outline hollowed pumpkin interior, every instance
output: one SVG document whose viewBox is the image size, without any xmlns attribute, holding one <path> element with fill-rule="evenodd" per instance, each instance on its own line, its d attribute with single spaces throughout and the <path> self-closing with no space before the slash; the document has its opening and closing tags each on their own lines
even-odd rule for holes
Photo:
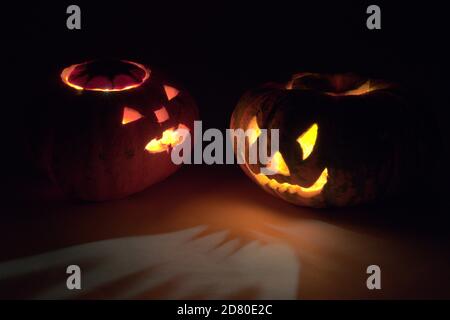
<svg viewBox="0 0 450 320">
<path fill-rule="evenodd" d="M 77 90 L 98 91 L 103 91 L 108 92 L 129 90 L 141 86 L 150 76 L 150 71 L 142 65 L 134 62 L 122 60 L 96 60 L 69 66 L 62 71 L 61 76 L 62 81 L 67 85 Z"/>
<path fill-rule="evenodd" d="M 387 84 L 383 84 L 379 82 L 375 82 L 363 77 L 356 76 L 352 74 L 335 74 L 327 75 L 308 73 L 301 73 L 293 76 L 292 80 L 286 85 L 286 89 L 293 90 L 291 89 L 312 90 L 322 92 L 332 96 L 340 96 L 361 95 L 387 87 Z"/>
</svg>

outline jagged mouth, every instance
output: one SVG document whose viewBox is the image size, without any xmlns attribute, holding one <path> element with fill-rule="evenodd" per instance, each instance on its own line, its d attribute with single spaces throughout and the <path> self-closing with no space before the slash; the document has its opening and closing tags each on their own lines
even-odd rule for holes
<svg viewBox="0 0 450 320">
<path fill-rule="evenodd" d="M 275 178 L 270 178 L 262 173 L 256 174 L 253 173 L 253 175 L 259 184 L 263 186 L 267 186 L 271 189 L 280 193 L 284 193 L 295 194 L 304 198 L 310 198 L 315 196 L 321 193 L 324 187 L 328 181 L 328 171 L 326 167 L 322 172 L 318 179 L 309 187 L 302 187 L 302 186 L 285 182 L 280 183 Z"/>
</svg>

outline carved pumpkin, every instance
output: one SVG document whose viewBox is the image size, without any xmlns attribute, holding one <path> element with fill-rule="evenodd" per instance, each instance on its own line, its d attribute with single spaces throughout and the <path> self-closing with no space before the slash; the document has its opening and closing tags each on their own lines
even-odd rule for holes
<svg viewBox="0 0 450 320">
<path fill-rule="evenodd" d="M 97 201 L 120 198 L 139 191 L 172 174 L 179 167 L 172 163 L 170 156 L 171 147 L 183 141 L 178 129 L 187 129 L 193 132 L 193 123 L 199 113 L 190 95 L 167 82 L 156 73 L 140 64 L 128 61 L 108 60 L 100 60 L 73 65 L 64 69 L 61 74 L 59 94 L 53 98 L 55 106 L 52 110 L 53 134 L 50 150 L 50 168 L 57 184 L 70 196 L 85 200 Z"/>
<path fill-rule="evenodd" d="M 270 149 L 270 129 L 279 129 L 279 149 L 266 164 L 249 164 L 249 152 L 239 151 L 245 162 L 240 167 L 256 182 L 270 193 L 295 204 L 314 207 L 343 206 L 354 205 L 379 199 L 396 194 L 408 183 L 407 177 L 415 161 L 414 154 L 414 126 L 412 113 L 398 88 L 392 84 L 348 74 L 325 75 L 309 73 L 297 74 L 286 84 L 272 84 L 247 92 L 240 100 L 232 116 L 231 129 L 254 129 L 253 134 L 246 135 L 246 150 L 259 140 L 260 129 L 268 129 L 268 148 Z M 266 175 L 260 172 L 262 167 L 270 168 L 276 174 Z"/>
</svg>

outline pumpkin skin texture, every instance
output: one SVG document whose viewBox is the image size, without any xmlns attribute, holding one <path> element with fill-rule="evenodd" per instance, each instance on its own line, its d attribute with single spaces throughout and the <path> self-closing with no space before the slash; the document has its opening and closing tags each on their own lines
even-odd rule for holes
<svg viewBox="0 0 450 320">
<path fill-rule="evenodd" d="M 244 172 L 268 192 L 296 205 L 315 207 L 345 207 L 371 202 L 393 196 L 404 190 L 410 181 L 409 177 L 417 164 L 415 135 L 416 119 L 400 89 L 393 84 L 364 78 L 351 74 L 323 74 L 305 73 L 296 75 L 286 84 L 269 84 L 246 93 L 239 101 L 232 115 L 230 128 L 246 130 L 255 127 L 262 129 L 279 129 L 279 152 L 281 156 L 277 161 L 277 173 L 265 177 L 259 170 L 267 165 L 257 164 L 249 164 L 248 152 L 242 155 L 246 162 L 240 165 Z M 246 137 L 246 151 L 252 142 Z M 271 135 L 269 131 L 268 140 L 269 148 Z"/>
<path fill-rule="evenodd" d="M 174 173 L 179 168 L 171 161 L 170 151 L 174 144 L 155 144 L 149 149 L 149 143 L 153 140 L 162 141 L 164 131 L 173 132 L 182 127 L 193 133 L 193 123 L 198 117 L 197 107 L 188 93 L 173 86 L 157 73 L 137 63 L 120 60 L 98 60 L 71 66 L 62 71 L 60 86 L 57 96 L 53 100 L 51 113 L 52 135 L 50 146 L 45 148 L 49 154 L 48 158 L 50 170 L 54 180 L 66 194 L 73 198 L 90 201 L 101 201 L 121 198 L 142 190 Z M 181 143 L 178 136 L 175 143 Z"/>
</svg>

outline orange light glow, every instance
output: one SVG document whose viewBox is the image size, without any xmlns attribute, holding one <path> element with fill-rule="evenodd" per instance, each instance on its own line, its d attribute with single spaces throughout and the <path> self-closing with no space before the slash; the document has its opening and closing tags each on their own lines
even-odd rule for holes
<svg viewBox="0 0 450 320">
<path fill-rule="evenodd" d="M 256 142 L 257 138 L 260 136 L 261 132 L 261 130 L 258 125 L 256 116 L 250 120 L 250 121 L 248 125 L 247 130 L 251 130 L 249 132 L 248 139 L 249 145 L 251 145 Z"/>
<path fill-rule="evenodd" d="M 138 120 L 144 116 L 141 114 L 136 110 L 132 108 L 128 107 L 124 107 L 123 112 L 122 124 L 125 124 Z"/>
<path fill-rule="evenodd" d="M 333 96 L 350 96 L 363 95 L 374 91 L 383 89 L 387 88 L 391 85 L 387 83 L 383 83 L 379 81 L 374 81 L 369 79 L 357 87 L 355 88 L 348 88 L 348 90 L 340 92 L 326 91 L 325 94 Z M 293 75 L 292 80 L 288 81 L 285 87 L 287 90 L 300 89 L 298 90 L 309 89 L 314 89 L 307 85 L 306 88 L 301 85 L 297 85 L 294 89 L 294 83 L 300 79 L 304 77 L 315 76 L 316 74 L 305 72 L 307 73 L 300 73 Z"/>
<path fill-rule="evenodd" d="M 163 107 L 159 109 L 155 111 L 154 110 L 155 117 L 156 115 L 157 121 L 158 123 L 162 123 L 168 120 L 169 119 L 169 115 L 166 108 L 164 107 Z"/>
<path fill-rule="evenodd" d="M 278 150 L 269 161 L 269 162 L 266 167 L 277 174 L 280 174 L 286 176 L 290 176 L 290 174 L 289 169 L 284 160 L 280 152 Z"/>
<path fill-rule="evenodd" d="M 336 96 L 346 96 L 359 95 L 363 95 L 376 90 L 381 89 L 382 89 L 382 87 L 372 86 L 371 85 L 370 81 L 368 80 L 361 85 L 357 88 L 349 90 L 344 92 L 339 93 L 329 92 L 325 92 L 329 95 Z"/>
<path fill-rule="evenodd" d="M 84 66 L 90 62 L 87 62 L 79 64 L 75 64 L 68 67 L 63 70 L 60 75 L 63 82 L 67 85 L 77 90 L 82 91 L 84 90 L 89 91 L 115 92 L 119 91 L 123 91 L 139 87 L 141 85 L 150 77 L 150 71 L 144 66 L 140 64 L 130 61 L 122 60 L 123 63 L 131 64 L 145 72 L 144 75 L 140 81 L 131 85 L 123 86 L 124 87 L 106 88 L 95 87 L 93 88 L 85 88 L 81 86 L 70 81 L 70 77 L 76 69 Z"/>
<path fill-rule="evenodd" d="M 169 152 L 170 148 L 172 148 L 177 145 L 182 143 L 184 140 L 184 134 L 185 130 L 190 130 L 184 125 L 179 123 L 177 129 L 171 128 L 166 130 L 162 133 L 162 137 L 159 139 L 154 138 L 147 144 L 145 148 L 148 152 L 152 153 Z"/>
<path fill-rule="evenodd" d="M 180 91 L 175 88 L 167 85 L 164 85 L 164 88 L 167 98 L 169 101 L 176 97 L 179 93 L 179 92 Z"/>
<path fill-rule="evenodd" d="M 247 168 L 252 174 L 260 185 L 269 187 L 273 190 L 281 193 L 286 192 L 297 195 L 304 198 L 311 198 L 321 193 L 328 180 L 328 168 L 324 169 L 318 179 L 309 187 L 304 187 L 286 182 L 281 183 L 274 179 L 272 179 L 261 173 L 256 174 L 252 172 L 246 163 Z M 318 124 L 313 124 L 307 131 L 300 135 L 297 141 L 301 146 L 303 153 L 303 161 L 312 153 L 318 134 Z M 279 175 L 290 176 L 289 168 L 285 162 L 281 153 L 277 151 L 267 164 L 267 168 Z M 248 139 L 250 145 L 256 141 L 261 132 L 261 130 L 257 123 L 257 117 L 252 117 L 246 129 L 253 129 Z"/>
<path fill-rule="evenodd" d="M 302 187 L 298 185 L 292 184 L 286 182 L 280 183 L 274 179 L 270 179 L 265 175 L 260 173 L 255 175 L 254 176 L 258 183 L 264 186 L 269 186 L 272 190 L 284 193 L 285 192 L 292 194 L 296 194 L 304 198 L 310 198 L 320 194 L 323 188 L 326 184 L 328 179 L 328 171 L 326 167 L 319 177 L 312 186 L 308 187 Z"/>
</svg>

